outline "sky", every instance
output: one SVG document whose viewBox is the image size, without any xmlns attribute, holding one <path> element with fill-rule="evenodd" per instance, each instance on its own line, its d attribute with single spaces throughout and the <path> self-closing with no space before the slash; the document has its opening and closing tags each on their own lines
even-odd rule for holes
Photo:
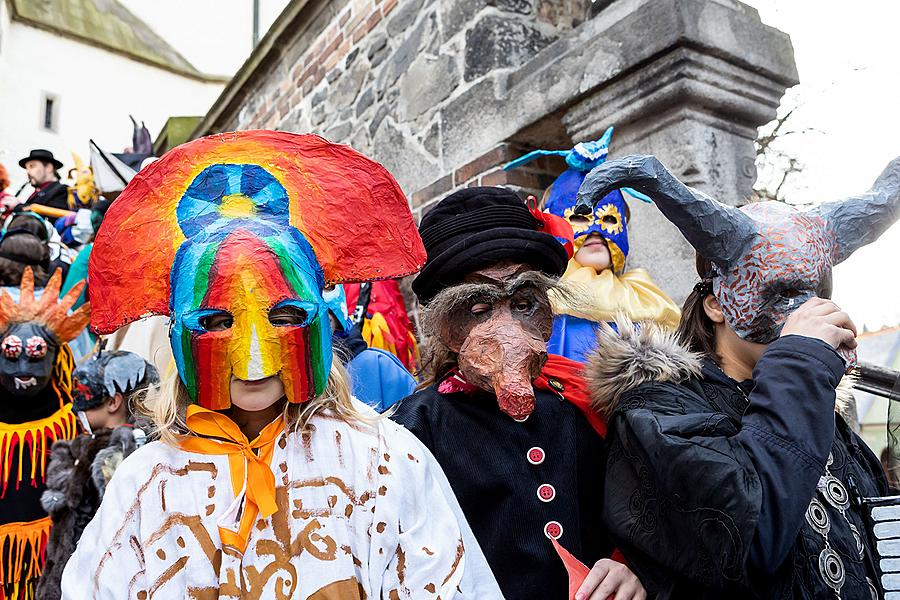
<svg viewBox="0 0 900 600">
<path fill-rule="evenodd" d="M 807 204 L 840 199 L 867 190 L 887 163 L 900 152 L 900 119 L 897 115 L 900 95 L 900 39 L 895 30 L 900 18 L 900 3 L 886 0 L 855 0 L 852 4 L 830 0 L 746 0 L 759 11 L 762 21 L 791 35 L 801 83 L 788 92 L 783 106 L 797 107 L 791 119 L 793 134 L 780 141 L 781 147 L 802 162 L 805 169 L 786 186 L 787 199 L 793 203 Z M 252 0 L 121 0 L 201 70 L 216 74 L 233 75 L 251 50 Z M 868 331 L 900 323 L 900 224 L 888 231 L 877 243 L 862 249 L 835 269 L 834 300 Z M 287 0 L 260 0 L 261 28 L 264 32 L 286 5 Z"/>
<path fill-rule="evenodd" d="M 796 103 L 797 108 L 791 118 L 793 129 L 800 132 L 783 139 L 782 147 L 804 163 L 805 168 L 787 188 L 787 197 L 791 202 L 814 203 L 840 199 L 866 191 L 889 161 L 900 154 L 900 67 L 900 39 L 895 30 L 900 18 L 900 2 L 877 0 L 856 0 L 850 4 L 833 0 L 747 0 L 747 4 L 757 8 L 764 23 L 782 30 L 791 36 L 801 83 L 791 90 L 783 106 Z M 858 251 L 834 270 L 834 301 L 870 331 L 900 323 L 900 225 L 895 225 L 873 244 Z"/>
<path fill-rule="evenodd" d="M 196 67 L 203 72 L 216 75 L 232 76 L 249 55 L 252 48 L 252 12 L 253 0 L 120 0 L 128 9 L 147 23 Z M 260 38 L 287 4 L 288 0 L 259 0 L 260 10 Z"/>
</svg>

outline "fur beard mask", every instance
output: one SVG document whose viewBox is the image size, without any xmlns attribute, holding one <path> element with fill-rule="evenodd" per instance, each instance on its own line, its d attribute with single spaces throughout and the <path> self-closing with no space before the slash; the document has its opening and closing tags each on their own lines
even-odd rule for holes
<svg viewBox="0 0 900 600">
<path fill-rule="evenodd" d="M 495 394 L 500 410 L 516 420 L 525 420 L 534 409 L 535 397 L 532 383 L 538 376 L 547 360 L 546 342 L 551 336 L 553 315 L 547 291 L 557 287 L 556 281 L 521 264 L 505 264 L 483 269 L 469 276 L 466 282 L 443 290 L 429 303 L 424 312 L 425 331 L 431 341 L 431 363 L 436 377 L 441 377 L 456 366 L 465 382 Z"/>
</svg>

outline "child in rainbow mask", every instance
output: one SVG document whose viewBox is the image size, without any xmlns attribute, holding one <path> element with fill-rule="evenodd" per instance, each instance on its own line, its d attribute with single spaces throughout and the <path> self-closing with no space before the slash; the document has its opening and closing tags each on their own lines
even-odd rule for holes
<svg viewBox="0 0 900 600">
<path fill-rule="evenodd" d="M 99 302 L 92 327 L 103 334 L 148 313 L 172 315 L 171 341 L 179 375 L 169 390 L 150 402 L 160 441 L 150 443 L 121 463 L 62 578 L 63 598 L 217 597 L 222 598 L 499 598 L 499 589 L 438 465 L 413 436 L 352 398 L 342 367 L 332 359 L 331 330 L 323 291 L 327 284 L 403 276 L 417 271 L 426 258 L 402 191 L 386 170 L 348 147 L 332 144 L 317 136 L 255 131 L 210 136 L 178 147 L 140 173 L 110 209 L 96 239 L 89 270 L 91 296 Z"/>
<path fill-rule="evenodd" d="M 597 201 L 593 211 L 585 216 L 574 214 L 577 193 L 588 172 L 606 160 L 613 127 L 609 127 L 598 141 L 577 144 L 571 151 L 534 151 L 506 165 L 505 169 L 515 168 L 543 155 L 564 155 L 568 167 L 545 192 L 542 203 L 545 211 L 564 219 L 572 226 L 574 241 L 567 268 L 561 279 L 576 291 L 565 298 L 557 293 L 552 295 L 555 316 L 552 336 L 548 342 L 548 352 L 582 362 L 593 348 L 600 323 L 613 321 L 620 311 L 635 321 L 654 321 L 668 328 L 676 328 L 681 312 L 671 299 L 654 284 L 646 270 L 641 268 L 624 270 L 629 248 L 628 231 L 629 210 L 625 197 L 629 196 L 648 202 L 648 197 L 630 188 L 613 190 Z"/>
</svg>

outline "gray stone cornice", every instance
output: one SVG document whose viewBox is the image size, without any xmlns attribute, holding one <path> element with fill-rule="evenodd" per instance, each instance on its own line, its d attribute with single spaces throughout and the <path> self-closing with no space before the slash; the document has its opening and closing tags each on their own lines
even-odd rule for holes
<svg viewBox="0 0 900 600">
<path fill-rule="evenodd" d="M 798 82 L 789 36 L 760 22 L 755 11 L 737 2 L 700 0 L 618 0 L 568 35 L 549 45 L 519 69 L 486 77 L 455 98 L 443 110 L 443 157 L 445 167 L 455 167 L 470 157 L 486 150 L 497 140 L 511 137 L 526 123 L 533 123 L 549 114 L 571 107 L 596 94 L 617 101 L 601 91 L 632 76 L 644 84 L 648 82 L 642 71 L 668 79 L 669 86 L 656 87 L 657 99 L 646 100 L 648 110 L 665 102 L 666 96 L 688 95 L 702 100 L 697 110 L 710 116 L 719 111 L 737 111 L 737 127 L 745 128 L 743 135 L 774 117 L 780 95 L 779 91 Z M 583 116 L 593 109 L 598 119 L 615 111 L 597 111 L 597 102 L 574 111 L 568 119 L 574 137 L 591 130 Z M 617 88 L 616 94 L 628 95 L 628 85 Z M 667 65 L 677 70 L 676 74 L 665 73 Z M 619 124 L 613 117 L 605 122 Z"/>
</svg>

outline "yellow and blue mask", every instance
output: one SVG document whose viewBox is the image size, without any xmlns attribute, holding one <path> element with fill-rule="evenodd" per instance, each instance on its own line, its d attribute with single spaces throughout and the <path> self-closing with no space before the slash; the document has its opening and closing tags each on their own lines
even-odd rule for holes
<svg viewBox="0 0 900 600">
<path fill-rule="evenodd" d="M 592 215 L 573 217 L 578 190 L 588 173 L 606 160 L 613 127 L 609 127 L 599 140 L 580 143 L 570 150 L 535 150 L 506 165 L 505 170 L 519 167 L 541 156 L 551 155 L 564 156 L 568 167 L 551 185 L 545 198 L 544 208 L 547 212 L 566 219 L 573 228 L 574 238 L 574 251 L 578 250 L 588 236 L 595 233 L 605 240 L 609 249 L 614 272 L 618 274 L 624 271 L 625 261 L 629 252 L 627 227 L 628 209 L 623 193 L 650 203 L 650 198 L 632 189 L 614 190 L 598 201 Z"/>
</svg>

